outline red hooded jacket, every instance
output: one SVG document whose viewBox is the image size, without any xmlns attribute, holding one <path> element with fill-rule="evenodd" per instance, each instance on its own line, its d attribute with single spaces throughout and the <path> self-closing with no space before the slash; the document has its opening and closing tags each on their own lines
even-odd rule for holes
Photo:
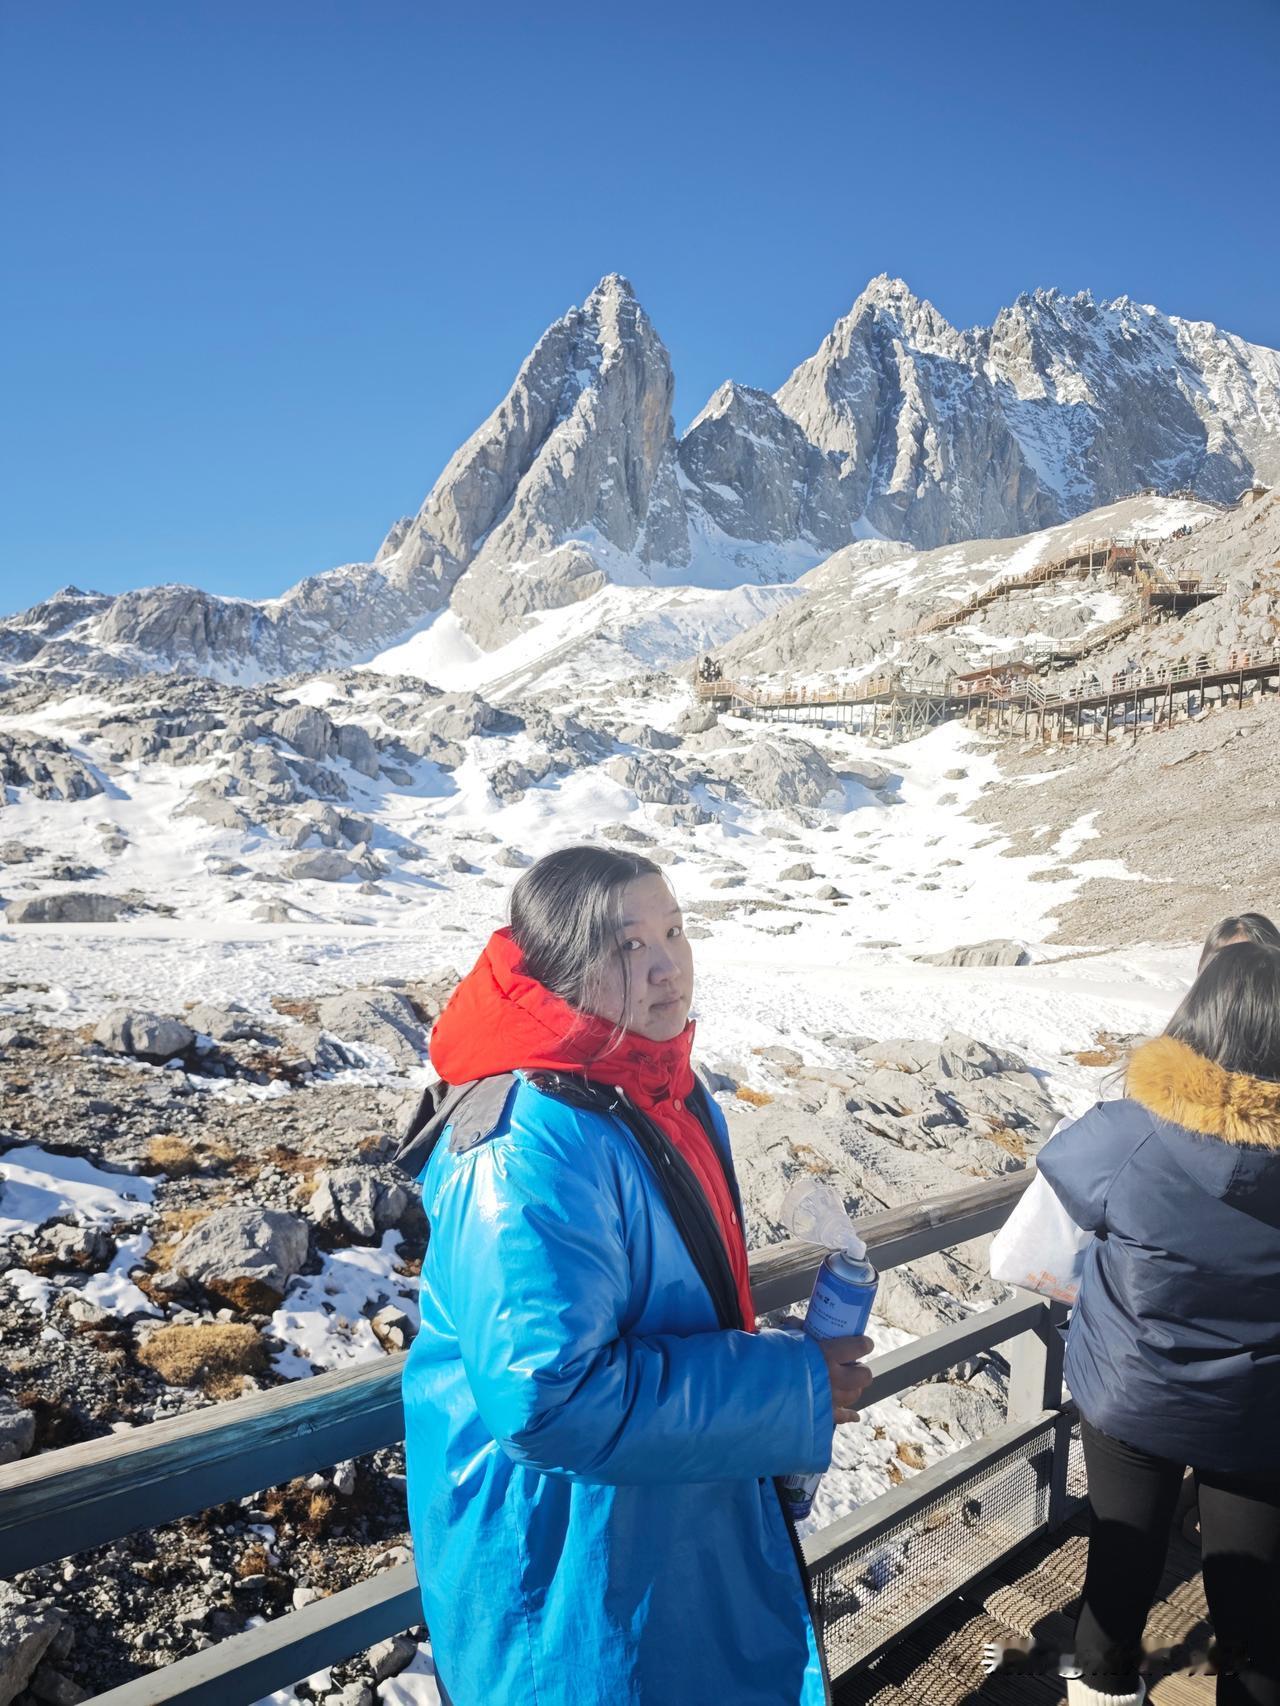
<svg viewBox="0 0 1280 1706">
<path fill-rule="evenodd" d="M 690 1060 L 695 1027 L 692 1022 L 673 1040 L 658 1043 L 628 1030 L 611 1049 L 612 1025 L 577 1011 L 521 970 L 521 954 L 507 930 L 495 932 L 472 971 L 461 983 L 431 1032 L 430 1061 L 445 1083 L 458 1084 L 515 1070 L 571 1072 L 623 1090 L 634 1104 L 660 1125 L 695 1173 L 716 1216 L 737 1287 L 745 1328 L 755 1331 L 745 1239 L 727 1178 L 713 1142 L 686 1103 L 696 1083 Z"/>
</svg>

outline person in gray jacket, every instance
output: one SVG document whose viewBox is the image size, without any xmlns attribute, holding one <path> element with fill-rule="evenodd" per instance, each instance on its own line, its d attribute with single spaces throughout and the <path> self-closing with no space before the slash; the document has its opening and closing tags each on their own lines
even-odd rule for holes
<svg viewBox="0 0 1280 1706">
<path fill-rule="evenodd" d="M 1129 1059 L 1125 1099 L 1100 1104 L 1051 1138 L 1038 1157 L 1038 1168 L 1077 1225 L 1094 1232 L 1067 1336 L 1066 1378 L 1080 1412 L 1091 1512 L 1089 1557 L 1074 1651 L 1082 1675 L 1068 1684 L 1072 1706 L 1137 1706 L 1146 1693 L 1139 1671 L 1143 1630 L 1162 1572 L 1175 1505 L 1186 1465 L 1193 1466 L 1198 1492 L 1205 1592 L 1216 1638 L 1219 1706 L 1280 1706 L 1280 947 L 1246 939 L 1215 950 L 1162 1036 L 1140 1046 Z"/>
</svg>

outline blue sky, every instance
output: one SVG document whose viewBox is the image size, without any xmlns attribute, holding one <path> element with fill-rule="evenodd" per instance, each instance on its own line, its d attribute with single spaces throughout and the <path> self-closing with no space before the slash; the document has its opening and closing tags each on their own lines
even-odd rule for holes
<svg viewBox="0 0 1280 1706">
<path fill-rule="evenodd" d="M 417 506 L 452 451 L 497 403 L 539 332 L 612 269 L 628 274 L 674 357 L 679 428 L 726 377 L 774 389 L 878 271 L 899 274 L 957 324 L 984 322 L 1022 289 L 1042 285 L 1130 296 L 1280 346 L 1279 128 L 1274 119 L 1280 40 L 1278 0 L 1069 0 L 1052 7 L 1011 0 L 866 5 L 860 0 L 654 0 L 624 9 L 560 0 L 446 8 L 429 0 L 6 0 L 0 19 L 5 234 L 0 609 L 20 608 L 68 581 L 108 590 L 178 579 L 249 597 L 273 594 L 305 574 L 371 555 L 393 519 Z"/>
</svg>

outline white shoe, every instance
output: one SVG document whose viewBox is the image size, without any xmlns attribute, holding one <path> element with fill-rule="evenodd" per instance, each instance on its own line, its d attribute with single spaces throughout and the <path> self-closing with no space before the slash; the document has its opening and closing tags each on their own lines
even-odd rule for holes
<svg viewBox="0 0 1280 1706">
<path fill-rule="evenodd" d="M 1147 1694 L 1145 1679 L 1139 1677 L 1137 1691 L 1122 1694 L 1098 1691 L 1090 1687 L 1078 1678 L 1067 1678 L 1067 1696 L 1068 1706 L 1142 1706 Z"/>
</svg>

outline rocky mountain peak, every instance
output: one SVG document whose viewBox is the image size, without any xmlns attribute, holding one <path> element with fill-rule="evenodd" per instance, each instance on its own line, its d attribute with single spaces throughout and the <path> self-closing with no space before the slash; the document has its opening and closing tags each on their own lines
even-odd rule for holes
<svg viewBox="0 0 1280 1706">
<path fill-rule="evenodd" d="M 627 278 L 612 272 L 539 336 L 500 403 L 451 459 L 416 513 L 392 525 L 374 561 L 310 576 L 280 598 L 253 603 L 171 585 L 112 597 L 69 588 L 0 626 L 0 659 L 12 666 L 128 673 L 161 666 L 252 682 L 295 670 L 368 661 L 417 632 L 447 604 L 473 643 L 490 650 L 516 637 L 534 614 L 586 599 L 609 583 L 724 587 L 791 580 L 852 541 L 876 536 L 926 547 L 1034 532 L 1140 490 L 1187 490 L 1227 503 L 1254 480 L 1280 478 L 1280 356 L 1202 322 L 1184 321 L 1122 296 L 1108 302 L 1044 287 L 1022 294 L 988 326 L 960 331 L 902 279 L 880 273 L 774 396 L 733 380 L 717 388 L 680 441 L 673 431 L 671 358 Z"/>
</svg>

